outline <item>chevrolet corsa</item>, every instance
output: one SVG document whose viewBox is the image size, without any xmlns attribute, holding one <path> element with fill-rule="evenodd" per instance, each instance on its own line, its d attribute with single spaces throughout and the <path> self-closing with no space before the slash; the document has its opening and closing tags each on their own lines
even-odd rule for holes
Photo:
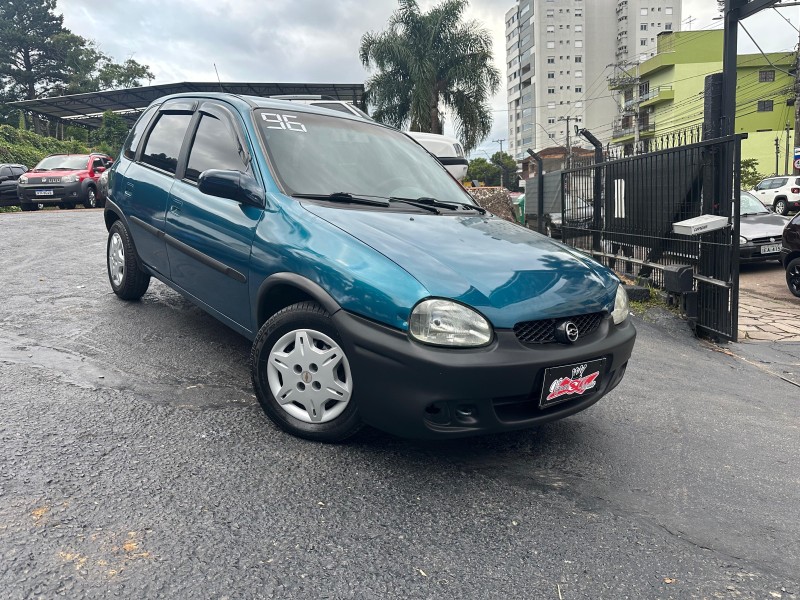
<svg viewBox="0 0 800 600">
<path fill-rule="evenodd" d="M 152 104 L 137 121 L 109 175 L 109 196 L 106 208 L 108 274 L 113 291 L 123 300 L 139 300 L 154 276 L 253 342 L 250 363 L 254 391 L 267 416 L 283 430 L 304 438 L 332 442 L 347 439 L 365 424 L 407 437 L 455 437 L 531 427 L 571 415 L 595 403 L 621 381 L 635 341 L 625 290 L 612 272 L 576 251 L 490 214 L 479 206 L 431 155 L 405 134 L 376 123 L 296 103 L 219 93 L 169 96 Z"/>
</svg>

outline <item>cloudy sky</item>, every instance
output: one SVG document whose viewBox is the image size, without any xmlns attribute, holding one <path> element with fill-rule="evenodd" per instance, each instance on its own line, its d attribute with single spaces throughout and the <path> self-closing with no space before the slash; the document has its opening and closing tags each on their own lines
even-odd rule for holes
<svg viewBox="0 0 800 600">
<path fill-rule="evenodd" d="M 368 75 L 358 60 L 359 39 L 366 31 L 383 29 L 388 18 L 397 5 L 396 0 L 176 0 L 166 3 L 161 0 L 131 0 L 98 4 L 95 0 L 58 0 L 58 10 L 64 13 L 66 26 L 75 33 L 95 40 L 104 52 L 120 62 L 130 57 L 151 67 L 157 84 L 184 81 L 215 81 L 214 62 L 223 81 L 362 83 Z M 798 32 L 773 9 L 749 18 L 744 24 L 765 52 L 790 50 L 797 45 Z M 471 0 L 467 16 L 480 22 L 493 33 L 496 63 L 505 81 L 504 15 L 514 4 L 514 0 Z M 690 26 L 695 30 L 720 27 L 714 0 L 683 0 L 683 17 L 695 19 Z M 491 154 L 500 147 L 490 141 L 506 137 L 505 85 L 492 101 L 495 118 L 494 131 L 479 149 Z M 796 26 L 800 25 L 800 6 L 779 10 Z M 739 52 L 758 51 L 741 31 Z M 419 0 L 424 10 L 435 4 L 434 0 Z"/>
</svg>

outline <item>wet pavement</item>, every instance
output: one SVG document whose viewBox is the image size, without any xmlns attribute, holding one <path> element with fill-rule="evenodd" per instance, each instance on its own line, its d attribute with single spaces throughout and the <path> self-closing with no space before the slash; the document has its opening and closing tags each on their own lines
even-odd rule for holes
<svg viewBox="0 0 800 600">
<path fill-rule="evenodd" d="M 263 416 L 251 392 L 248 366 L 249 343 L 156 281 L 140 303 L 122 303 L 111 292 L 104 270 L 105 231 L 101 210 L 0 214 L 0 550 L 0 589 L 4 598 L 108 598 L 549 598 L 562 600 L 609 598 L 800 598 L 800 443 L 800 397 L 795 386 L 768 370 L 691 336 L 685 324 L 663 310 L 635 318 L 640 335 L 625 379 L 615 391 L 584 413 L 533 431 L 451 442 L 420 442 L 398 439 L 368 429 L 347 445 L 317 445 L 282 434 Z"/>
</svg>

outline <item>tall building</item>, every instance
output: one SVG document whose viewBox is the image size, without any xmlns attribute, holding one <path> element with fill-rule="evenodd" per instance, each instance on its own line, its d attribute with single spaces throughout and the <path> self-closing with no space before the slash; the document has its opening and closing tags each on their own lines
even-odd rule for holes
<svg viewBox="0 0 800 600">
<path fill-rule="evenodd" d="M 601 139 L 610 139 L 612 122 L 617 113 L 617 105 L 607 87 L 607 80 L 615 72 L 615 65 L 634 60 L 646 59 L 650 52 L 656 53 L 656 32 L 665 28 L 678 29 L 680 22 L 680 0 L 553 0 L 519 0 L 506 14 L 506 47 L 508 107 L 508 152 L 517 159 L 525 158 L 527 149 L 538 150 L 547 147 L 558 146 L 575 145 L 579 142 L 574 135 L 574 125 L 598 132 Z M 629 40 L 633 39 L 631 26 L 647 34 L 646 40 L 651 46 L 642 46 L 642 52 L 632 54 Z M 673 20 L 667 21 L 667 12 Z"/>
</svg>

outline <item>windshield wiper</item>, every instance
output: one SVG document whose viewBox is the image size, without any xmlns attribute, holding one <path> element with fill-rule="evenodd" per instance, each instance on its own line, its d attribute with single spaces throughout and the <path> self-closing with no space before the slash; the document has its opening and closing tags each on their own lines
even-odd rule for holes
<svg viewBox="0 0 800 600">
<path fill-rule="evenodd" d="M 390 197 L 389 202 L 403 203 L 411 205 L 436 214 L 442 214 L 436 207 L 433 202 L 428 201 L 433 199 L 425 198 L 415 199 L 396 197 Z"/>
<path fill-rule="evenodd" d="M 477 211 L 481 214 L 486 214 L 487 210 L 482 207 L 475 205 L 453 201 L 441 201 L 435 198 L 423 196 L 415 199 L 395 197 L 391 197 L 389 201 L 396 201 L 408 203 L 417 206 L 421 205 L 425 207 L 434 208 L 446 208 L 452 210 L 457 207 Z"/>
<path fill-rule="evenodd" d="M 388 207 L 390 203 L 381 201 L 358 197 L 346 192 L 337 192 L 330 194 L 292 194 L 292 197 L 331 201 L 336 202 L 356 204 L 381 207 Z"/>
</svg>

